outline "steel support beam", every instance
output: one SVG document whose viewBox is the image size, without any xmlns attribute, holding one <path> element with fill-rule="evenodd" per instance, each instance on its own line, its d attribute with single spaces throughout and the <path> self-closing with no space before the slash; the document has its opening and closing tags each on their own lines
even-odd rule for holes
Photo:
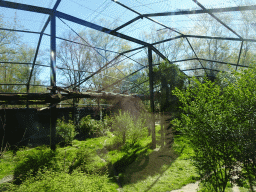
<svg viewBox="0 0 256 192">
<path fill-rule="evenodd" d="M 143 66 L 143 67 L 136 71 L 126 76 L 121 79 L 119 79 L 119 80 L 115 82 L 110 85 L 108 85 L 108 86 L 103 88 L 99 90 L 99 92 L 103 91 L 108 88 L 115 85 L 120 82 L 125 80 L 127 78 L 133 75 L 139 71 L 145 68 L 146 67 L 148 66 Z M 141 87 L 139 87 L 139 85 L 133 82 L 129 81 L 127 82 L 131 83 L 136 84 L 134 85 L 143 91 Z"/>
<path fill-rule="evenodd" d="M 243 38 L 232 29 L 223 22 L 211 12 L 207 9 L 201 4 L 196 0 L 191 0 L 193 1 L 200 7 L 204 10 L 208 12 L 207 13 L 213 17 L 214 18 L 225 27 L 237 36 L 242 39 Z"/>
<path fill-rule="evenodd" d="M 150 45 L 154 45 L 166 42 L 177 39 L 184 37 L 184 35 L 179 35 L 181 36 L 178 36 L 171 38 L 160 41 L 153 43 Z"/>
<path fill-rule="evenodd" d="M 120 26 L 113 30 L 116 31 L 117 31 L 140 19 L 144 18 L 143 17 L 147 18 L 148 17 L 167 16 L 181 15 L 194 14 L 201 14 L 208 13 L 208 11 L 212 13 L 228 12 L 239 11 L 243 11 L 256 10 L 256 5 L 252 5 L 254 6 L 240 6 L 236 7 L 220 8 L 211 9 L 203 10 L 185 10 L 170 12 L 155 13 L 147 14 L 141 14 L 133 19 Z M 115 2 L 119 4 L 121 3 L 117 2 Z"/>
<path fill-rule="evenodd" d="M 165 16 L 184 15 L 193 14 L 203 14 L 208 13 L 208 11 L 212 13 L 232 12 L 235 11 L 243 11 L 256 10 L 256 5 L 253 5 L 249 6 L 240 6 L 234 7 L 220 8 L 216 8 L 204 10 L 183 10 L 170 12 L 154 13 L 149 14 L 145 14 L 141 15 L 144 17 L 148 17 Z"/>
<path fill-rule="evenodd" d="M 129 50 L 119 53 L 120 54 L 122 55 L 127 53 L 135 51 L 141 49 L 148 47 L 146 46 L 143 46 Z"/>
<path fill-rule="evenodd" d="M 184 35 L 177 36 L 177 38 L 181 37 L 197 38 L 210 39 L 224 40 L 237 41 L 254 42 L 256 42 L 256 40 L 254 39 L 241 39 L 239 38 L 223 37 L 205 36 L 195 35 L 188 35 L 182 34 Z M 29 33 L 40 34 L 40 32 L 36 32 L 24 30 L 19 30 L 3 28 L 0 28 L 0 30 L 4 30 L 11 31 L 20 32 Z M 140 49 L 147 47 L 148 45 L 147 46 L 143 46 L 130 50 L 124 52 L 122 53 L 127 53 Z M 56 38 L 58 39 L 71 42 L 73 41 L 71 41 L 63 38 L 57 37 Z M 45 33 L 42 35 L 50 36 L 50 35 Z M 160 43 L 156 42 L 151 45 L 158 44 Z M 172 38 L 168 39 L 166 40 L 172 40 Z M 93 47 L 99 49 L 101 48 L 95 47 Z M 76 42 L 72 42 L 74 43 L 75 43 L 79 44 Z M 90 47 L 91 46 L 85 45 L 86 46 Z M 174 37 L 175 38 L 176 40 L 176 37 Z M 164 39 L 163 41 L 165 41 Z M 120 54 L 122 54 L 121 52 Z"/>
<path fill-rule="evenodd" d="M 198 57 L 196 53 L 189 40 L 188 39 L 187 37 L 186 39 L 190 47 L 198 60 L 201 66 L 204 68 L 204 67 Z M 206 71 L 205 69 L 205 73 L 208 75 Z"/>
<path fill-rule="evenodd" d="M 51 41 L 50 46 L 51 50 L 50 55 L 51 61 L 51 79 L 50 77 L 51 86 L 54 88 L 52 89 L 51 90 L 51 94 L 55 95 L 56 93 L 56 17 L 54 13 L 51 16 Z M 56 107 L 55 103 L 51 103 L 50 114 L 51 112 L 51 114 L 50 133 L 51 138 L 50 139 L 51 150 L 56 150 L 56 123 L 57 119 L 56 112 Z"/>
<path fill-rule="evenodd" d="M 51 73 L 50 77 L 51 76 L 50 80 L 51 84 L 52 87 L 56 87 L 56 18 L 54 14 L 52 14 L 51 17 L 51 39 L 50 46 L 51 50 L 50 55 L 51 61 L 50 59 L 51 67 Z M 53 94 L 57 93 L 56 92 L 56 90 L 55 92 L 53 88 L 52 93 Z"/>
<path fill-rule="evenodd" d="M 171 63 L 176 63 L 181 62 L 194 60 L 198 60 L 198 58 L 188 58 L 190 59 L 185 59 L 181 60 L 171 61 Z M 156 64 L 153 65 L 153 66 L 162 64 L 160 63 Z M 181 69 L 181 71 L 182 71 L 182 70 Z"/>
<path fill-rule="evenodd" d="M 151 46 L 151 49 L 157 54 L 164 60 L 168 61 L 169 63 L 173 63 L 167 59 L 169 58 L 167 58 L 159 51 L 153 46 Z M 179 70 L 187 76 L 186 74 L 179 69 Z"/>
<path fill-rule="evenodd" d="M 15 85 L 20 86 L 24 86 L 28 84 L 9 84 L 11 83 L 8 84 L 4 83 L 0 83 L 0 85 L 4 85 L 17 86 Z M 30 85 L 33 86 L 38 86 L 47 87 L 49 86 L 43 85 Z M 1 94 L 1 93 L 0 92 L 0 94 Z"/>
<path fill-rule="evenodd" d="M 155 121 L 154 110 L 155 112 L 154 107 L 154 99 L 153 80 L 154 82 L 153 77 L 154 79 L 153 74 L 152 57 L 152 48 L 150 47 L 148 47 L 148 54 L 149 70 L 149 80 L 150 96 L 150 104 L 152 116 L 152 149 L 155 149 L 156 148 L 156 144 L 155 129 Z"/>
<path fill-rule="evenodd" d="M 243 42 L 242 40 L 241 45 L 238 58 L 236 68 L 236 72 L 237 70 L 237 68 L 239 64 L 242 50 L 243 46 Z"/>
<path fill-rule="evenodd" d="M 12 8 L 15 9 L 29 11 L 46 14 L 52 15 L 54 12 L 57 18 L 58 17 L 75 23 L 94 29 L 105 33 L 110 34 L 114 36 L 119 37 L 138 44 L 146 46 L 147 46 L 151 45 L 147 43 L 132 37 L 116 32 L 112 30 L 86 21 L 70 15 L 57 11 L 55 11 L 52 9 L 45 8 L 34 6 L 18 3 L 11 2 L 5 1 L 1 1 L 0 3 L 0 7 Z"/>
<path fill-rule="evenodd" d="M 85 26 L 102 32 L 118 37 L 135 43 L 146 46 L 147 46 L 151 45 L 145 42 L 129 36 L 119 33 L 107 28 L 89 22 L 78 18 L 61 12 L 56 11 L 56 16 L 69 21 Z"/>
<path fill-rule="evenodd" d="M 87 77 L 76 85 L 74 84 L 71 85 L 67 87 L 66 88 L 74 86 L 74 88 L 78 87 L 79 86 L 83 83 L 85 82 L 101 71 L 108 66 L 114 61 L 120 57 L 120 56 L 124 56 L 120 54 L 118 55 L 113 59 L 107 63 L 102 67 L 95 72 L 91 72 L 91 75 Z M 121 62 L 126 59 L 130 59 L 128 57 L 124 59 L 117 62 L 116 64 Z M 136 52 L 134 55 L 137 54 Z"/>
<path fill-rule="evenodd" d="M 211 39 L 224 40 L 239 41 L 245 41 L 252 42 L 256 42 L 256 40 L 254 39 L 244 39 L 238 38 L 222 37 L 218 37 L 208 36 L 192 35 L 184 35 L 184 37 L 195 38 Z"/>
<path fill-rule="evenodd" d="M 114 31 L 116 32 L 117 31 L 123 28 L 136 21 L 140 19 L 144 19 L 143 18 L 142 16 L 139 16 L 127 22 L 113 30 Z"/>
<path fill-rule="evenodd" d="M 249 66 L 240 65 L 232 63 L 230 63 L 219 61 L 212 60 L 200 58 L 197 59 L 204 61 L 214 62 L 222 64 L 226 64 L 236 66 L 250 68 Z"/>
<path fill-rule="evenodd" d="M 196 68 L 192 69 L 186 69 L 181 71 L 187 71 L 200 70 L 210 70 L 220 72 L 221 70 L 210 69 L 206 68 Z"/>
<path fill-rule="evenodd" d="M 35 6 L 25 4 L 17 3 L 6 1 L 0 1 L 0 5 L 1 7 L 12 8 L 14 9 L 27 11 L 39 13 L 52 15 L 51 14 L 53 13 L 53 10 L 51 9 Z"/>
<path fill-rule="evenodd" d="M 29 87 L 33 72 L 37 57 L 41 42 L 44 32 L 51 20 L 51 16 L 49 16 L 43 28 L 40 33 L 40 35 L 37 46 L 33 62 L 32 69 L 31 68 L 29 79 L 27 85 L 27 93 L 29 93 Z M 54 6 L 53 10 L 56 11 L 57 8 L 61 1 L 62 0 L 57 0 L 57 1 Z"/>
<path fill-rule="evenodd" d="M 160 25 L 173 31 L 181 35 L 183 34 L 179 32 L 174 29 L 167 26 L 153 19 L 146 16 L 144 16 L 138 12 L 117 1 L 112 0 L 112 1 L 133 12 L 139 15 L 139 17 L 137 18 L 132 19 L 134 20 L 129 21 L 121 26 L 115 29 L 114 31 L 120 30 L 121 28 L 125 27 L 130 24 L 134 22 L 140 18 L 143 18 L 144 17 L 151 21 Z"/>
</svg>

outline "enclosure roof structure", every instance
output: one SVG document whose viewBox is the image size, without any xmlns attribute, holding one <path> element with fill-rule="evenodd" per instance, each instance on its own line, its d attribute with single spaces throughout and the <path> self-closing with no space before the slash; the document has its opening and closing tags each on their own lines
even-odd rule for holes
<svg viewBox="0 0 256 192">
<path fill-rule="evenodd" d="M 138 81 L 138 74 L 148 74 L 153 78 L 152 67 L 157 66 L 163 62 L 173 63 L 179 66 L 179 70 L 187 76 L 202 76 L 215 77 L 218 72 L 232 69 L 239 70 L 247 67 L 255 61 L 256 25 L 254 21 L 256 14 L 256 0 L 232 0 L 226 1 L 214 0 L 152 0 L 148 1 L 136 0 L 100 0 L 90 1 L 66 0 L 44 1 L 14 0 L 5 1 L 0 0 L 0 10 L 2 14 L 0 22 L 0 63 L 6 75 L 1 80 L 0 85 L 6 90 L 12 88 L 12 92 L 18 93 L 22 85 L 27 92 L 27 94 L 33 90 L 32 87 L 54 87 L 51 93 L 56 94 L 56 87 L 67 89 L 78 89 L 82 92 L 92 89 L 98 93 L 110 90 L 116 94 L 129 93 L 139 91 L 148 96 L 149 90 L 142 85 L 149 80 Z M 25 46 L 33 48 L 32 56 L 28 59 L 16 58 L 9 53 L 8 59 L 1 51 L 1 46 L 7 50 L 16 46 L 18 39 L 13 38 L 17 42 L 14 46 L 10 40 L 5 44 L 4 39 L 11 37 L 6 34 L 13 34 L 20 39 Z M 7 77 L 13 65 L 18 66 L 28 66 L 27 78 L 10 82 Z"/>
</svg>

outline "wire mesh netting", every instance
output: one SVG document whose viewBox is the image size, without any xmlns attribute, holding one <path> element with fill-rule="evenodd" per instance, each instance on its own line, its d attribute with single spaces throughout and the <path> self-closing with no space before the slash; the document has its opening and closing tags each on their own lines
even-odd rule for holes
<svg viewBox="0 0 256 192">
<path fill-rule="evenodd" d="M 8 36 L 9 42 L 5 42 L 5 48 L 15 49 L 16 54 L 1 57 L 2 80 L 2 84 L 11 84 L 9 85 L 2 85 L 3 89 L 13 92 L 22 92 L 26 90 L 26 86 L 29 80 L 29 86 L 38 88 L 31 88 L 31 92 L 38 92 L 47 90 L 42 86 L 49 87 L 51 74 L 50 61 L 50 24 L 46 25 L 51 9 L 56 8 L 60 12 L 96 25 L 119 32 L 127 36 L 121 36 L 117 34 L 113 36 L 109 35 L 110 31 L 106 33 L 102 30 L 97 31 L 90 28 L 91 24 L 87 25 L 57 16 L 56 24 L 57 50 L 57 69 L 57 86 L 71 87 L 84 81 L 81 85 L 85 89 L 90 87 L 97 82 L 93 79 L 105 79 L 108 86 L 112 84 L 116 92 L 117 88 L 114 84 L 114 79 L 118 81 L 138 69 L 139 63 L 146 66 L 147 58 L 147 50 L 134 55 L 135 51 L 131 52 L 127 59 L 122 61 L 126 55 L 119 57 L 120 53 L 147 45 L 152 44 L 167 58 L 186 70 L 193 65 L 206 65 L 213 66 L 216 61 L 234 64 L 248 65 L 252 61 L 247 59 L 253 52 L 253 46 L 249 46 L 251 40 L 255 39 L 255 30 L 253 19 L 255 15 L 255 1 L 203 1 L 199 2 L 190 0 L 182 1 L 153 0 L 145 2 L 138 0 L 120 2 L 108 1 L 97 1 L 93 4 L 74 0 L 50 1 L 39 2 L 38 1 L 9 1 L 12 2 L 32 6 L 23 8 L 15 8 L 9 4 L 1 7 L 1 37 Z M 152 57 L 155 63 L 163 62 L 163 57 Z M 22 49 L 31 50 L 30 56 L 22 54 Z M 7 75 L 17 72 L 17 77 L 11 80 Z M 222 70 L 224 65 L 215 64 L 214 68 Z M 98 71 L 97 77 L 85 79 Z M 40 38 L 42 31 L 45 35 Z M 93 85 L 96 89 L 101 86 Z M 38 46 L 38 54 L 35 52 Z M 205 59 L 203 62 L 197 59 Z M 245 39 L 242 44 L 241 38 Z M 10 62 L 17 62 L 15 65 Z M 225 41 L 227 37 L 230 41 Z"/>
</svg>

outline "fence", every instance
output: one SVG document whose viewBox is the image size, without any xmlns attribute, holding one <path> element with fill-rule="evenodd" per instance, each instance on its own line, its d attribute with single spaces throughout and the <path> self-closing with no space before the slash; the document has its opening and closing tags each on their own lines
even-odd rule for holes
<svg viewBox="0 0 256 192">
<path fill-rule="evenodd" d="M 1 147 L 5 147 L 7 143 L 12 146 L 27 146 L 28 144 L 35 145 L 40 145 L 44 144 L 49 145 L 50 143 L 50 129 L 51 113 L 49 109 L 39 111 L 36 109 L 0 109 L 0 119 L 1 117 L 0 126 L 0 139 Z M 110 112 L 105 107 L 101 107 L 102 111 L 100 111 L 98 107 L 91 107 L 77 108 L 70 107 L 66 108 L 56 108 L 57 115 L 56 113 L 58 119 L 64 117 L 65 122 L 71 119 L 75 122 L 79 122 L 80 119 L 90 114 L 92 118 L 98 120 L 100 119 L 100 115 L 102 112 L 102 116 Z"/>
</svg>

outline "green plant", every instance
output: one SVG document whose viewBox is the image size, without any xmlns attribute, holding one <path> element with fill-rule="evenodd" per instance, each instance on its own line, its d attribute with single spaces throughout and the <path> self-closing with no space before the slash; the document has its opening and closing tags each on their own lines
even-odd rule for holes
<svg viewBox="0 0 256 192">
<path fill-rule="evenodd" d="M 103 124 L 105 123 L 101 121 L 99 121 L 92 119 L 90 115 L 87 115 L 87 116 L 81 119 L 79 124 L 78 127 L 79 132 L 85 136 L 86 138 L 90 138 L 102 136 L 106 134 L 107 130 L 107 125 Z"/>
<path fill-rule="evenodd" d="M 88 173 L 90 169 L 91 171 L 91 167 L 90 163 L 91 164 L 93 160 L 92 155 L 89 151 L 90 150 L 81 149 L 76 152 L 76 155 L 73 161 L 71 166 L 69 168 L 69 173 L 71 174 L 74 170 L 78 170 L 82 172 L 87 173 Z"/>
<path fill-rule="evenodd" d="M 13 171 L 14 170 L 16 161 L 15 160 L 11 151 L 5 151 L 2 155 L 0 159 L 0 180 L 6 176 L 10 175 Z"/>
<path fill-rule="evenodd" d="M 27 192 L 36 191 L 41 192 L 48 191 L 52 191 L 63 192 L 61 191 L 70 192 L 75 192 L 86 191 L 91 192 L 100 191 L 109 192 L 116 191 L 119 185 L 112 183 L 110 179 L 106 175 L 102 175 L 92 174 L 93 175 L 86 174 L 76 171 L 72 174 L 56 172 L 47 170 L 43 170 L 42 173 L 39 170 L 38 176 L 29 178 L 25 182 L 18 186 L 11 184 L 5 186 L 9 191 L 18 192 Z"/>
<path fill-rule="evenodd" d="M 229 181 L 237 182 L 231 178 L 235 175 L 241 176 L 242 172 L 236 170 L 236 166 L 242 166 L 245 171 L 244 177 L 249 179 L 252 186 L 254 178 L 252 175 L 253 171 L 255 174 L 255 155 L 256 157 L 255 146 L 256 132 L 255 128 L 256 122 L 254 116 L 256 109 L 256 101 L 255 78 L 256 68 L 254 67 L 249 70 L 238 72 L 233 71 L 233 77 L 232 82 L 225 83 L 225 86 L 221 86 L 215 83 L 205 80 L 205 83 L 201 83 L 194 78 L 191 86 L 186 90 L 175 90 L 174 94 L 178 97 L 182 104 L 183 113 L 180 120 L 176 119 L 173 122 L 181 131 L 187 135 L 195 152 L 194 159 L 197 167 L 203 180 L 211 184 L 212 188 L 216 191 L 224 191 Z"/>
<path fill-rule="evenodd" d="M 119 110 L 119 113 L 114 117 L 112 126 L 113 132 L 116 137 L 116 142 L 124 145 L 127 141 L 133 143 L 131 144 L 135 144 L 139 139 L 147 136 L 147 134 L 146 121 L 143 119 L 139 117 L 134 117 L 128 112 L 121 112 L 121 110 Z"/>
<path fill-rule="evenodd" d="M 52 167 L 53 163 L 52 159 L 56 156 L 56 152 L 53 151 L 45 147 L 36 147 L 38 148 L 28 151 L 18 151 L 17 153 L 17 157 L 19 160 L 14 170 L 15 184 L 19 184 L 25 180 L 26 180 L 30 173 L 34 176 L 37 174 L 38 170 L 43 168 L 46 167 Z"/>
<path fill-rule="evenodd" d="M 72 142 L 77 133 L 75 130 L 75 125 L 74 125 L 72 120 L 69 120 L 68 123 L 65 122 L 63 117 L 63 119 L 58 119 L 57 122 L 56 130 L 56 134 L 61 137 L 64 141 L 64 145 L 71 144 L 72 144 Z"/>
</svg>

